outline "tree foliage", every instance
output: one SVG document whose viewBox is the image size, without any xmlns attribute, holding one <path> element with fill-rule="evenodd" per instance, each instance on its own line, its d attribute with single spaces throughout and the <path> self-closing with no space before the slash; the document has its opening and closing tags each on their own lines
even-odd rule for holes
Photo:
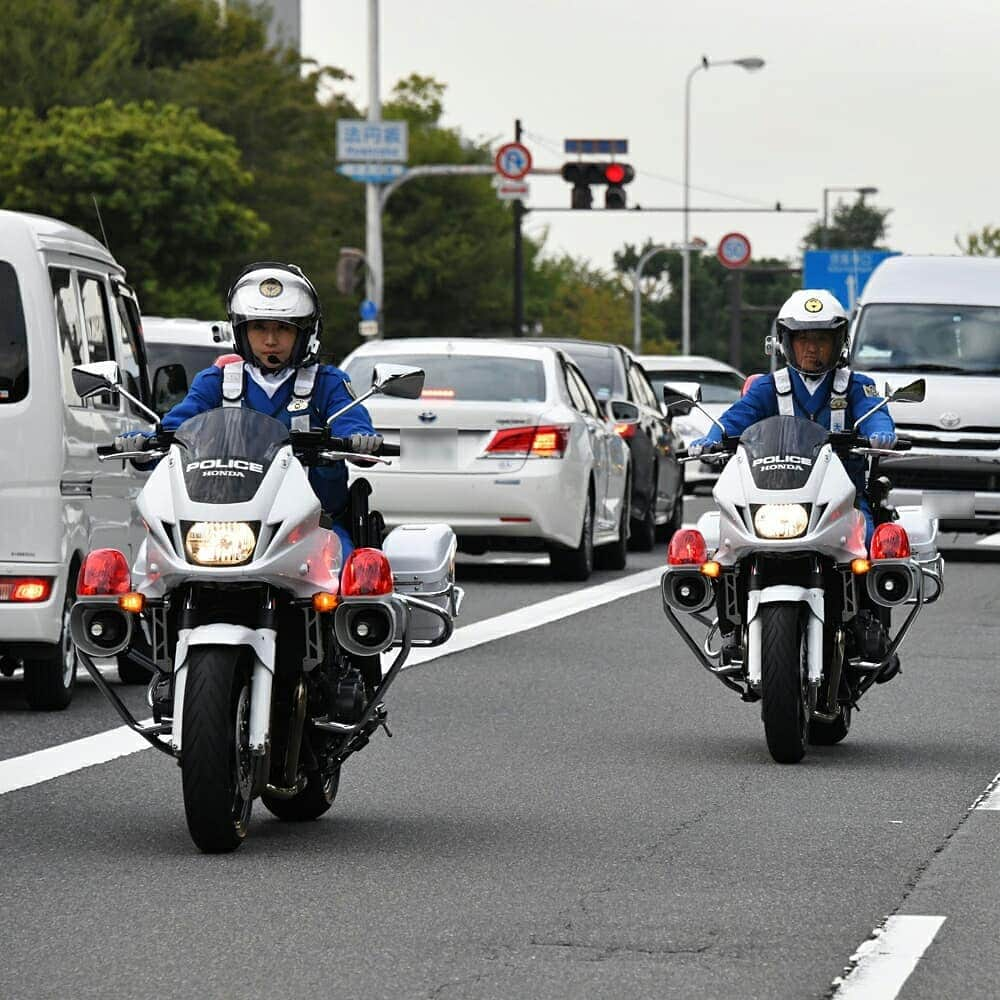
<svg viewBox="0 0 1000 1000">
<path fill-rule="evenodd" d="M 0 109 L 0 128 L 5 136 L 5 155 L 0 164 L 0 207 L 51 215 L 91 232 L 100 233 L 95 206 L 96 198 L 113 252 L 126 265 L 148 311 L 191 315 L 216 300 L 215 276 L 219 262 L 242 244 L 260 241 L 266 229 L 254 212 L 241 203 L 240 194 L 250 183 L 250 175 L 242 169 L 234 140 L 202 122 L 193 110 L 149 103 L 120 106 L 108 101 L 92 107 L 55 108 L 43 119 L 26 109 Z"/>
<path fill-rule="evenodd" d="M 832 222 L 824 229 L 822 220 L 818 221 L 807 231 L 803 244 L 805 249 L 885 249 L 881 244 L 888 232 L 887 221 L 891 209 L 879 209 L 866 203 L 862 197 L 850 204 L 838 200 L 832 214 Z"/>
<path fill-rule="evenodd" d="M 1000 256 L 1000 227 L 985 225 L 980 232 L 969 233 L 964 243 L 956 236 L 956 244 L 963 253 L 969 255 L 995 257 Z"/>
</svg>

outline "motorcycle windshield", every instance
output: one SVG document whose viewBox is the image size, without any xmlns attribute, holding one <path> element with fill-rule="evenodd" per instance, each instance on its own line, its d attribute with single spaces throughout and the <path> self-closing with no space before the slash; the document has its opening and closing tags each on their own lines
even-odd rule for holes
<svg viewBox="0 0 1000 1000">
<path fill-rule="evenodd" d="M 249 409 L 231 407 L 211 410 L 190 418 L 176 430 L 174 440 L 182 449 L 185 485 L 190 499 L 196 502 L 223 504 L 245 502 L 253 498 L 269 466 L 278 452 L 289 441 L 289 430 L 278 420 Z"/>
<path fill-rule="evenodd" d="M 796 417 L 781 415 L 765 418 L 744 431 L 740 439 L 741 445 L 746 451 L 755 485 L 760 489 L 773 490 L 790 490 L 803 488 L 808 479 L 819 451 L 828 438 L 829 431 L 816 423 Z"/>
</svg>

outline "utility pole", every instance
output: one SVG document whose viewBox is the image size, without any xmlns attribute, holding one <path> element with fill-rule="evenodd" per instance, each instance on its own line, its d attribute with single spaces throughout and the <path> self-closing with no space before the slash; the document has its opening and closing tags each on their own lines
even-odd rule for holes
<svg viewBox="0 0 1000 1000">
<path fill-rule="evenodd" d="M 523 252 L 522 237 L 522 222 L 525 211 L 520 198 L 513 201 L 513 231 L 514 247 L 513 270 L 514 287 L 513 310 L 513 337 L 523 337 L 524 328 Z M 515 121 L 515 141 L 520 143 L 522 136 L 522 128 L 521 121 L 518 117 Z"/>
<path fill-rule="evenodd" d="M 369 181 L 366 185 L 366 256 L 368 263 L 366 286 L 367 297 L 376 304 L 379 327 L 377 338 L 382 338 L 383 284 L 382 208 L 379 184 Z M 368 6 L 369 76 L 369 87 L 368 122 L 381 122 L 379 43 L 379 0 L 369 0 Z"/>
</svg>

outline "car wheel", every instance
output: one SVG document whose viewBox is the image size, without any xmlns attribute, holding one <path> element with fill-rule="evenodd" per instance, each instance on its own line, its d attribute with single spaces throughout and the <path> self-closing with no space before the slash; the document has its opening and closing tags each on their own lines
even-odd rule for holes
<svg viewBox="0 0 1000 1000">
<path fill-rule="evenodd" d="M 617 541 L 600 546 L 595 552 L 595 564 L 598 568 L 608 570 L 622 570 L 626 568 L 629 543 L 629 520 L 631 489 L 631 484 L 627 482 L 623 498 L 619 520 L 619 536 Z"/>
<path fill-rule="evenodd" d="M 589 491 L 585 506 L 579 544 L 574 548 L 568 548 L 561 546 L 552 546 L 549 551 L 553 575 L 560 580 L 585 581 L 590 577 L 594 563 L 594 546 L 593 542 L 594 520 L 594 499 L 593 492 Z"/>
<path fill-rule="evenodd" d="M 67 582 L 62 615 L 62 629 L 59 641 L 45 648 L 24 661 L 24 689 L 26 700 L 31 708 L 37 710 L 63 710 L 70 704 L 75 687 L 77 670 L 77 653 L 71 638 L 69 625 L 72 608 L 75 601 L 75 568 L 71 568 Z"/>
<path fill-rule="evenodd" d="M 631 519 L 631 535 L 628 546 L 635 551 L 647 552 L 653 549 L 656 540 L 657 528 L 655 521 L 655 493 L 641 519 Z"/>
<path fill-rule="evenodd" d="M 680 530 L 683 525 L 684 513 L 684 497 L 682 492 L 678 492 L 670 518 L 665 524 L 656 528 L 656 536 L 658 541 L 663 542 L 668 542 L 676 531 Z"/>
</svg>

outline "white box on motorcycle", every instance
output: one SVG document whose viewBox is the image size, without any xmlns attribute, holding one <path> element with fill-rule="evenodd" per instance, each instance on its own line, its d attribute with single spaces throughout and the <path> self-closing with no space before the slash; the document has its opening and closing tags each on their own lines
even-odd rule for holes
<svg viewBox="0 0 1000 1000">
<path fill-rule="evenodd" d="M 434 604 L 453 615 L 457 614 L 457 597 L 455 584 L 455 556 L 457 545 L 455 534 L 448 525 L 441 523 L 399 525 L 386 536 L 382 548 L 392 568 L 394 585 L 397 592 L 422 599 Z M 429 612 L 414 608 L 411 612 L 411 637 L 415 640 L 435 640 L 443 634 L 445 626 L 441 619 Z"/>
</svg>

